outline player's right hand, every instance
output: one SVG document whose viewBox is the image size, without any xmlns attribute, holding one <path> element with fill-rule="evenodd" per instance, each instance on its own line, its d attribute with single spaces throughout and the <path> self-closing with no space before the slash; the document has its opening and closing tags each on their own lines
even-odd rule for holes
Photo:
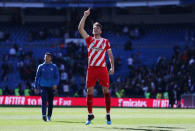
<svg viewBox="0 0 195 131">
<path fill-rule="evenodd" d="M 90 15 L 90 8 L 84 12 L 84 16 L 86 16 L 86 17 Z"/>
<path fill-rule="evenodd" d="M 38 93 L 38 89 L 34 89 L 34 92 L 37 96 L 39 92 Z"/>
<path fill-rule="evenodd" d="M 57 85 L 54 85 L 53 88 L 53 90 L 57 90 Z"/>
</svg>

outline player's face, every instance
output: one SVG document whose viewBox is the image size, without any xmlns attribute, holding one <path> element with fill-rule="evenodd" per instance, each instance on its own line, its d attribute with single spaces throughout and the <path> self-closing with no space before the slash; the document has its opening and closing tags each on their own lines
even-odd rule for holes
<svg viewBox="0 0 195 131">
<path fill-rule="evenodd" d="M 98 26 L 94 25 L 93 28 L 93 35 L 100 35 L 102 32 L 101 28 Z"/>
<path fill-rule="evenodd" d="M 50 63 L 51 61 L 51 56 L 49 55 L 45 55 L 44 59 L 46 63 Z"/>
</svg>

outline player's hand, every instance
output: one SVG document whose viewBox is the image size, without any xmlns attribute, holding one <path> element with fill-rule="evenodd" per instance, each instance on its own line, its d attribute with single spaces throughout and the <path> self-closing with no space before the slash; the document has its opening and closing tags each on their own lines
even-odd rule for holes
<svg viewBox="0 0 195 131">
<path fill-rule="evenodd" d="M 84 16 L 88 17 L 90 14 L 90 8 L 84 12 Z"/>
<path fill-rule="evenodd" d="M 57 88 L 57 85 L 54 85 L 53 87 L 53 91 L 54 89 L 56 92 Z"/>
<path fill-rule="evenodd" d="M 114 73 L 114 68 L 110 68 L 109 73 L 111 75 L 115 74 Z"/>
<path fill-rule="evenodd" d="M 38 89 L 34 89 L 34 92 L 37 96 L 39 94 Z"/>
</svg>

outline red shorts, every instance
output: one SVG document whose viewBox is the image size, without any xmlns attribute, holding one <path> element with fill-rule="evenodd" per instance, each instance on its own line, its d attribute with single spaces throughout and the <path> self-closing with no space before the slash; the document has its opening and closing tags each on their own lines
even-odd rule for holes
<svg viewBox="0 0 195 131">
<path fill-rule="evenodd" d="M 109 77 L 107 67 L 88 67 L 87 74 L 86 78 L 87 88 L 92 87 L 93 87 L 97 84 L 96 83 L 98 79 L 100 85 L 104 87 L 109 87 Z"/>
</svg>

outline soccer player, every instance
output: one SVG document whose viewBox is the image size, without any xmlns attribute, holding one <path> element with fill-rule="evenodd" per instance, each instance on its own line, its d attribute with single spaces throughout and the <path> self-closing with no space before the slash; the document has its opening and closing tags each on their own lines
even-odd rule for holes
<svg viewBox="0 0 195 131">
<path fill-rule="evenodd" d="M 42 119 L 45 121 L 51 121 L 52 111 L 53 109 L 53 105 L 54 91 L 57 90 L 57 86 L 59 82 L 59 74 L 58 69 L 56 65 L 52 63 L 52 57 L 51 53 L 46 53 L 44 59 L 45 60 L 44 63 L 39 65 L 36 73 L 35 82 L 35 93 L 38 94 L 38 89 L 39 87 L 42 101 Z M 47 101 L 48 103 L 48 113 L 46 117 L 47 107 Z"/>
<path fill-rule="evenodd" d="M 88 54 L 88 67 L 86 79 L 87 93 L 87 102 L 88 114 L 88 119 L 86 123 L 84 124 L 89 125 L 94 118 L 94 116 L 92 112 L 93 98 L 93 90 L 97 80 L 102 87 L 105 99 L 106 109 L 106 114 L 107 124 L 109 125 L 111 124 L 110 111 L 111 101 L 109 87 L 109 73 L 110 75 L 114 74 L 114 60 L 111 49 L 109 41 L 106 39 L 101 37 L 102 31 L 102 25 L 98 22 L 94 23 L 93 26 L 93 32 L 94 37 L 88 35 L 84 28 L 85 23 L 86 19 L 90 14 L 90 9 L 86 10 L 88 11 L 85 11 L 83 16 L 79 24 L 78 29 L 81 35 L 85 40 L 87 44 Z M 106 51 L 107 51 L 111 65 L 111 67 L 108 75 L 108 71 L 106 66 L 105 57 Z"/>
</svg>

